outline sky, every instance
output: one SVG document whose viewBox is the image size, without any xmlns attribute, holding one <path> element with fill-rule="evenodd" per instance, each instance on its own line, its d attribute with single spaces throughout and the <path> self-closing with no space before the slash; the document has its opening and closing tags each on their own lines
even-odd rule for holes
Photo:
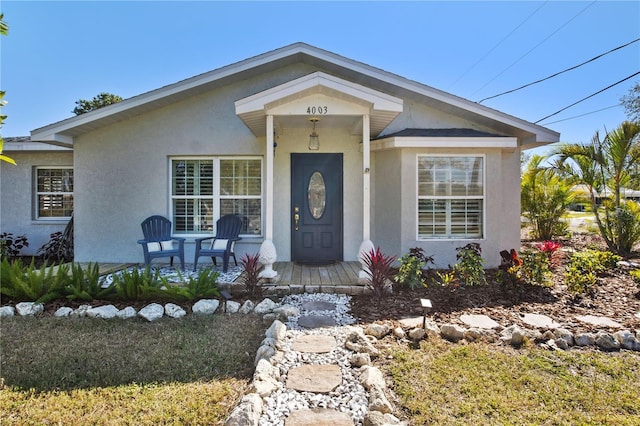
<svg viewBox="0 0 640 426">
<path fill-rule="evenodd" d="M 329 2 L 115 1 L 1 1 L 0 9 L 9 28 L 9 35 L 0 38 L 0 89 L 6 91 L 3 113 L 9 117 L 0 131 L 3 137 L 26 136 L 32 130 L 72 116 L 76 101 L 107 92 L 127 98 L 297 42 L 303 42 L 475 102 L 527 84 L 584 62 L 627 43 L 634 42 L 578 68 L 516 92 L 482 101 L 483 105 L 560 132 L 562 142 L 589 142 L 595 133 L 613 129 L 627 118 L 619 100 L 640 80 L 639 74 L 554 116 L 538 121 L 640 71 L 640 41 L 632 42 L 640 37 L 640 1 L 425 1 L 391 2 L 379 1 Z"/>
</svg>

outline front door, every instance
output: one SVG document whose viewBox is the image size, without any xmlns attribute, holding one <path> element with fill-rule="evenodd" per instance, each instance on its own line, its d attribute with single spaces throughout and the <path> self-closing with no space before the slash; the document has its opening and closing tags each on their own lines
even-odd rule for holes
<svg viewBox="0 0 640 426">
<path fill-rule="evenodd" d="M 292 261 L 311 264 L 325 264 L 342 260 L 343 246 L 343 154 L 293 154 L 291 156 L 291 171 L 292 205 L 291 209 Z"/>
</svg>

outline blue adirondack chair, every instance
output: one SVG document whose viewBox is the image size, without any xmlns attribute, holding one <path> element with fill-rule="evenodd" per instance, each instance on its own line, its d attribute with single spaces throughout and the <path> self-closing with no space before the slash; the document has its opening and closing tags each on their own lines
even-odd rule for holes
<svg viewBox="0 0 640 426">
<path fill-rule="evenodd" d="M 175 237 L 171 235 L 172 225 L 170 220 L 162 216 L 156 215 L 147 218 L 141 223 L 144 239 L 136 241 L 142 245 L 145 263 L 148 266 L 153 258 L 170 257 L 170 265 L 173 266 L 173 257 L 178 256 L 180 260 L 182 269 L 184 270 L 184 244 L 185 238 Z"/>
<path fill-rule="evenodd" d="M 237 266 L 237 262 L 234 251 L 234 246 L 237 241 L 242 240 L 239 236 L 242 226 L 242 219 L 236 215 L 226 215 L 217 220 L 216 225 L 216 235 L 208 237 L 200 238 L 195 238 L 195 250 L 194 271 L 196 270 L 199 257 L 204 256 L 210 256 L 215 266 L 217 257 L 223 258 L 223 271 L 227 272 L 230 257 L 233 257 Z M 204 248 L 202 243 L 207 240 L 211 240 L 211 244 L 204 244 Z"/>
</svg>

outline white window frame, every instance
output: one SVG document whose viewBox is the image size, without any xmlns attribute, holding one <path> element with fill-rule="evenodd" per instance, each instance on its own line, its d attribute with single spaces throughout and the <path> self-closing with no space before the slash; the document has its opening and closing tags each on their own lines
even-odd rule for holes
<svg viewBox="0 0 640 426">
<path fill-rule="evenodd" d="M 175 228 L 176 225 L 174 216 L 174 200 L 179 199 L 211 199 L 213 208 L 213 226 L 220 217 L 221 205 L 221 200 L 232 199 L 256 199 L 260 200 L 260 234 L 239 234 L 244 238 L 261 238 L 264 234 L 264 187 L 265 183 L 264 174 L 264 162 L 263 157 L 259 156 L 170 156 L 168 165 L 169 169 L 169 209 L 173 224 L 173 228 L 174 235 L 193 238 L 211 235 L 215 233 L 215 228 L 210 231 L 190 232 L 177 231 Z M 246 195 L 240 196 L 222 195 L 220 192 L 221 185 L 220 183 L 221 173 L 220 160 L 260 160 L 261 177 L 260 195 L 256 196 Z M 173 162 L 182 160 L 187 161 L 212 161 L 213 187 L 213 194 L 210 196 L 189 196 L 175 195 L 173 192 Z"/>
<path fill-rule="evenodd" d="M 67 216 L 40 216 L 40 195 L 57 195 L 70 196 L 74 204 L 75 202 L 74 191 L 39 191 L 39 172 L 43 170 L 70 170 L 72 173 L 72 184 L 75 189 L 75 175 L 73 166 L 36 166 L 34 169 L 34 184 L 33 188 L 34 200 L 34 214 L 35 220 L 42 221 L 54 221 L 67 220 L 71 219 L 71 215 Z M 73 213 L 73 208 L 71 210 Z"/>
<path fill-rule="evenodd" d="M 416 241 L 422 241 L 445 240 L 458 240 L 462 241 L 473 240 L 481 240 L 485 239 L 486 231 L 486 199 L 487 195 L 486 178 L 486 173 L 487 167 L 485 154 L 418 154 L 415 159 L 416 181 L 416 186 L 415 190 L 416 198 Z M 420 175 L 419 161 L 421 157 L 427 157 L 432 158 L 436 157 L 457 158 L 482 158 L 482 195 L 453 196 L 449 195 L 437 196 L 439 195 L 422 196 L 419 194 L 420 190 Z M 450 230 L 451 226 L 451 216 L 450 203 L 447 208 L 446 219 L 445 224 L 448 230 L 446 235 L 440 235 L 420 236 L 420 200 L 481 200 L 482 210 L 481 218 L 480 235 L 476 236 L 468 236 L 452 235 Z"/>
</svg>

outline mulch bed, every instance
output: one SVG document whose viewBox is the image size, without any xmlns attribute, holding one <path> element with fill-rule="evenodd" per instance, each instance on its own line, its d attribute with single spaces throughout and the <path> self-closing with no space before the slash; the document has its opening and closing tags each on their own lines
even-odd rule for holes
<svg viewBox="0 0 640 426">
<path fill-rule="evenodd" d="M 526 286 L 519 291 L 501 286 L 495 279 L 496 271 L 487 271 L 487 286 L 461 287 L 454 291 L 431 282 L 428 287 L 412 291 L 395 285 L 393 293 L 379 300 L 370 295 L 357 296 L 352 299 L 352 314 L 362 323 L 393 320 L 423 315 L 419 299 L 426 298 L 431 300 L 433 308 L 428 315 L 438 323 L 459 323 L 459 317 L 463 314 L 485 314 L 505 327 L 515 323 L 524 327 L 520 317 L 526 313 L 544 314 L 576 331 L 598 331 L 596 327 L 578 321 L 575 317 L 581 315 L 605 316 L 621 324 L 624 328 L 640 330 L 640 318 L 634 315 L 640 312 L 640 288 L 629 274 L 629 268 L 621 267 L 598 279 L 597 287 L 591 296 L 573 296 L 567 291 L 564 279 L 567 258 L 571 250 L 579 251 L 586 248 L 607 249 L 601 237 L 589 234 L 575 234 L 570 240 L 562 241 L 563 248 L 554 259 L 553 276 L 553 287 Z M 523 247 L 532 247 L 536 242 L 524 240 Z M 640 264 L 640 256 L 635 256 L 630 260 Z"/>
</svg>

